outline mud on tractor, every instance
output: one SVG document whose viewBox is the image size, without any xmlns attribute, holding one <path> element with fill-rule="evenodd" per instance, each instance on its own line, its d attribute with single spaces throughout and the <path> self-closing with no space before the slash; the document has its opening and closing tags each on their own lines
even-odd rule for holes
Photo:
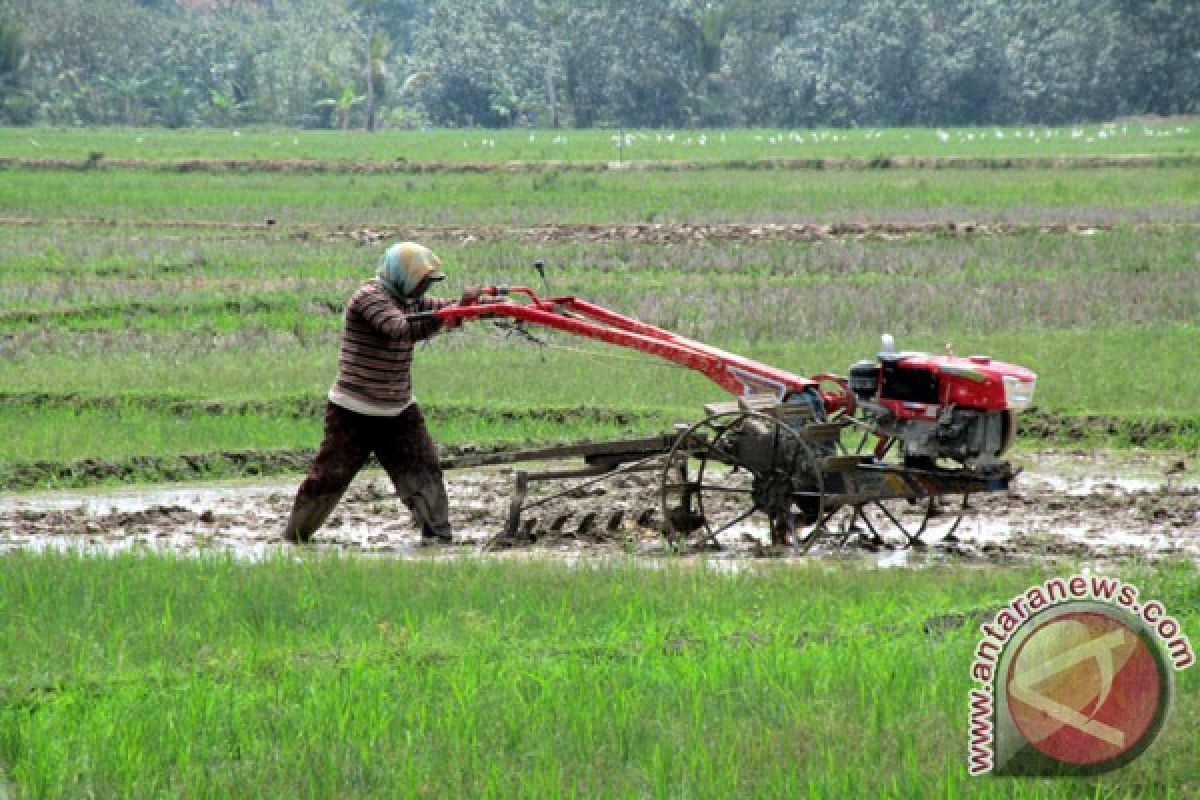
<svg viewBox="0 0 1200 800">
<path fill-rule="evenodd" d="M 804 552 L 822 537 L 839 547 L 853 537 L 912 546 L 931 535 L 951 536 L 960 524 L 972 493 L 1006 491 L 1018 471 L 1003 458 L 1016 433 L 1016 413 L 1031 404 L 1037 376 L 1028 369 L 981 356 L 964 357 L 895 351 L 887 334 L 878 357 L 851 364 L 847 377 L 827 373 L 802 377 L 664 330 L 568 295 L 544 299 L 525 286 L 484 288 L 487 304 L 453 305 L 430 313 L 449 323 L 501 318 L 546 327 L 651 354 L 702 373 L 731 395 L 733 399 L 706 405 L 704 418 L 662 436 L 521 451 L 474 454 L 444 460 L 446 468 L 582 459 L 583 465 L 535 472 L 518 471 L 504 536 L 519 536 L 524 511 L 619 473 L 658 471 L 662 532 L 677 549 L 718 547 L 730 537 L 748 536 L 765 519 L 773 546 L 790 545 Z M 583 479 L 567 490 L 534 500 L 527 499 L 532 481 Z"/>
</svg>

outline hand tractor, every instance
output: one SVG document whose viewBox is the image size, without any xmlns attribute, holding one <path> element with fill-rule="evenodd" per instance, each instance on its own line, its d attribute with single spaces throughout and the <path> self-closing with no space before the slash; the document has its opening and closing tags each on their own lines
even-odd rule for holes
<svg viewBox="0 0 1200 800">
<path fill-rule="evenodd" d="M 539 472 L 518 471 L 504 534 L 513 538 L 521 532 L 522 512 L 620 473 L 659 471 L 662 529 L 670 544 L 681 550 L 721 546 L 732 538 L 753 536 L 766 525 L 773 546 L 789 545 L 804 553 L 821 537 L 840 546 L 853 536 L 879 544 L 918 545 L 936 530 L 944 538 L 954 535 L 972 493 L 1005 491 L 1019 471 L 1003 459 L 1015 436 L 1017 412 L 1031 405 L 1037 376 L 1028 369 L 985 357 L 896 352 L 887 334 L 878 357 L 851 364 L 847 378 L 827 373 L 804 377 L 698 342 L 568 295 L 543 299 L 527 286 L 492 286 L 483 290 L 487 303 L 447 307 L 432 313 L 447 323 L 503 318 L 550 328 L 651 354 L 704 374 L 734 398 L 705 406 L 705 416 L 696 423 L 677 425 L 674 433 L 647 438 L 460 456 L 442 462 L 449 469 L 582 458 L 583 466 Z M 587 479 L 565 491 L 531 501 L 527 496 L 531 481 Z"/>
</svg>

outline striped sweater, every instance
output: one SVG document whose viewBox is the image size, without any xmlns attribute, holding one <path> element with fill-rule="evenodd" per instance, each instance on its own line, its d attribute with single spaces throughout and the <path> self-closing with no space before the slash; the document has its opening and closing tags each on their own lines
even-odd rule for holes
<svg viewBox="0 0 1200 800">
<path fill-rule="evenodd" d="M 330 402 L 352 411 L 373 416 L 398 416 L 412 403 L 411 366 L 415 342 L 432 337 L 442 325 L 437 319 L 410 323 L 405 315 L 423 311 L 431 311 L 450 305 L 452 301 L 433 298 L 398 301 L 377 281 L 370 281 L 358 289 L 348 302 L 344 317 L 344 329 L 340 346 L 337 377 L 328 395 Z"/>
</svg>

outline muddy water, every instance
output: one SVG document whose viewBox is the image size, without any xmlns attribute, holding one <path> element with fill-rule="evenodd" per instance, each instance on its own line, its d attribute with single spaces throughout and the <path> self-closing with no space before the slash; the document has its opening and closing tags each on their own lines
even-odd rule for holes
<svg viewBox="0 0 1200 800">
<path fill-rule="evenodd" d="M 1129 558 L 1200 560 L 1200 477 L 1193 457 L 1050 451 L 1019 460 L 1026 469 L 1010 492 L 975 497 L 954 536 L 945 540 L 933 524 L 924 548 L 904 549 L 902 536 L 887 536 L 883 542 L 852 535 L 844 544 L 819 539 L 810 557 L 866 559 L 882 566 L 909 566 L 953 560 L 999 562 L 1060 556 L 1088 559 Z M 458 545 L 424 549 L 407 511 L 393 495 L 381 472 L 360 475 L 314 543 L 315 549 L 404 557 L 435 557 L 484 551 L 507 557 L 550 555 L 574 561 L 631 553 L 650 563 L 668 555 L 659 534 L 657 477 L 653 474 L 625 475 L 526 511 L 518 543 L 495 541 L 507 517 L 512 478 L 511 469 L 450 472 L 448 484 Z M 291 550 L 278 539 L 290 508 L 295 482 L 260 484 L 212 484 L 0 496 L 0 552 L 21 549 L 50 549 L 108 553 L 130 550 L 167 551 L 184 554 L 224 551 L 255 560 Z M 738 569 L 754 556 L 790 557 L 788 552 L 770 551 L 765 521 L 752 519 L 721 536 L 719 550 L 702 556 L 722 568 Z"/>
</svg>

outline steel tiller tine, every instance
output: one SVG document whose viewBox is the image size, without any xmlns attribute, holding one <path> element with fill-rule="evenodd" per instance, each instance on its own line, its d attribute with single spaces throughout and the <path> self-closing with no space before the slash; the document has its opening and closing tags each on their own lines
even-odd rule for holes
<svg viewBox="0 0 1200 800">
<path fill-rule="evenodd" d="M 515 481 L 514 492 L 510 502 L 509 513 L 504 532 L 506 536 L 515 537 L 519 530 L 521 513 L 524 509 L 524 503 L 528 490 L 528 473 L 522 470 L 515 473 Z"/>
<path fill-rule="evenodd" d="M 857 512 L 867 526 L 875 538 L 876 542 L 882 545 L 886 544 L 886 540 L 875 526 L 869 516 L 862 510 L 866 504 L 860 504 L 857 508 Z M 873 504 L 880 505 L 877 501 Z"/>
<path fill-rule="evenodd" d="M 798 536 L 792 540 L 796 542 L 795 547 L 799 550 L 801 554 L 807 554 L 818 537 L 822 535 L 834 536 L 835 534 L 827 528 L 827 522 L 837 513 L 836 510 L 826 513 L 814 523 L 810 532 L 802 541 L 798 541 Z"/>
<path fill-rule="evenodd" d="M 877 540 L 882 541 L 880 536 L 873 528 L 863 512 L 863 508 L 862 504 L 853 506 L 853 513 L 850 520 L 849 527 L 840 546 L 843 546 L 852 534 L 857 533 L 861 533 L 861 529 L 856 522 L 861 519 Z"/>
<path fill-rule="evenodd" d="M 710 532 L 690 545 L 694 548 L 697 548 L 713 540 L 718 536 L 749 517 L 758 510 L 757 505 L 749 509 L 732 520 L 726 523 L 716 530 Z"/>
<path fill-rule="evenodd" d="M 924 524 L 915 535 L 909 533 L 905 527 L 892 513 L 887 507 L 880 502 L 876 501 L 875 504 L 906 538 L 908 547 L 911 547 L 920 542 L 920 535 L 924 528 Z"/>
<path fill-rule="evenodd" d="M 773 540 L 777 528 L 783 534 L 783 544 L 795 543 L 795 533 L 796 529 L 795 520 L 795 515 L 789 511 L 778 511 L 769 515 L 772 536 Z"/>
</svg>

